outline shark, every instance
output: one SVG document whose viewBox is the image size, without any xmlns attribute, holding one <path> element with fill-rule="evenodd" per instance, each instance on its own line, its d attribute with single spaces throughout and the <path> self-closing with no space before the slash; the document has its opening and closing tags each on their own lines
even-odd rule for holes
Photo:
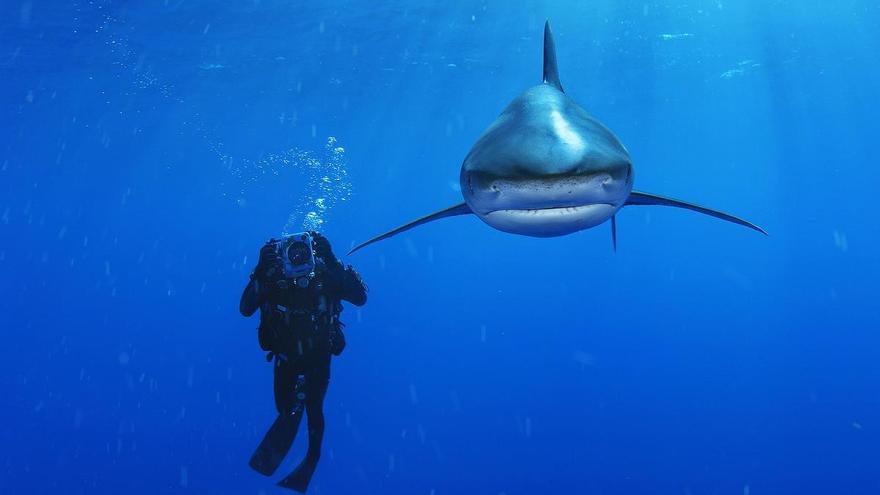
<svg viewBox="0 0 880 495">
<path fill-rule="evenodd" d="M 616 214 L 625 206 L 669 206 L 694 211 L 749 228 L 767 236 L 766 230 L 746 220 L 717 210 L 671 198 L 633 190 L 634 177 L 632 161 L 627 150 L 614 133 L 587 112 L 565 93 L 559 76 L 554 38 L 548 21 L 544 24 L 543 78 L 540 84 L 527 89 L 512 101 L 474 143 L 462 164 L 459 179 L 463 201 L 410 222 L 374 237 L 353 247 L 350 254 L 374 243 L 435 220 L 462 215 L 474 215 L 491 227 L 508 233 L 537 237 L 562 236 L 597 226 L 610 220 L 613 246 L 617 250 Z"/>
</svg>

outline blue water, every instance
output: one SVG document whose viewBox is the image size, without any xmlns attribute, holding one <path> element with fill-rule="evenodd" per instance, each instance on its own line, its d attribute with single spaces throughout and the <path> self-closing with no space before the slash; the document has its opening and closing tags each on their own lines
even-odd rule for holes
<svg viewBox="0 0 880 495">
<path fill-rule="evenodd" d="M 562 81 L 568 94 L 617 133 L 634 158 L 636 189 L 693 201 L 741 215 L 769 230 L 770 236 L 681 210 L 639 207 L 618 214 L 618 252 L 613 253 L 608 225 L 563 237 L 539 239 L 504 234 L 469 216 L 438 221 L 343 258 L 358 268 L 371 289 L 366 307 L 345 309 L 349 347 L 333 364 L 324 452 L 310 494 L 868 494 L 880 492 L 880 336 L 876 142 L 880 133 L 880 5 L 867 0 L 526 1 L 403 2 L 399 1 L 77 1 L 11 0 L 0 8 L 0 493 L 283 493 L 246 464 L 274 415 L 270 367 L 256 343 L 255 321 L 238 315 L 238 298 L 265 239 L 316 222 L 339 252 L 379 232 L 459 201 L 458 169 L 471 144 L 511 99 L 541 77 L 541 31 L 545 18 L 553 20 Z M 303 434 L 278 475 L 294 467 L 305 449 Z"/>
</svg>

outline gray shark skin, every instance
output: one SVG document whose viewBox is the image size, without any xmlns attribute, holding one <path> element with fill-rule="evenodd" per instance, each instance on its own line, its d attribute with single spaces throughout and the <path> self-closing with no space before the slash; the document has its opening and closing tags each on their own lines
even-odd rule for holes
<svg viewBox="0 0 880 495">
<path fill-rule="evenodd" d="M 657 205 L 684 208 L 738 224 L 766 234 L 763 229 L 747 221 L 719 211 L 673 199 L 632 190 L 634 177 L 631 159 L 626 149 L 612 132 L 589 114 L 564 92 L 558 74 L 554 41 L 548 20 L 544 30 L 544 75 L 542 83 L 528 89 L 514 99 L 473 145 L 461 167 L 460 180 L 463 202 L 410 222 L 355 246 L 349 254 L 366 246 L 428 222 L 452 216 L 474 214 L 489 226 L 505 232 L 536 237 L 551 237 L 565 235 L 593 227 L 611 219 L 613 242 L 616 250 L 616 213 L 626 205 Z"/>
</svg>

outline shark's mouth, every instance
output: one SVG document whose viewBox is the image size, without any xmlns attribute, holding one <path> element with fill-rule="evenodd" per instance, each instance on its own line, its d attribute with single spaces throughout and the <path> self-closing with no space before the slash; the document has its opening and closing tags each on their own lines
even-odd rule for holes
<svg viewBox="0 0 880 495">
<path fill-rule="evenodd" d="M 477 215 L 485 222 L 495 228 L 507 232 L 538 237 L 551 237 L 563 235 L 582 230 L 599 224 L 612 217 L 619 207 L 610 203 L 593 203 L 577 206 L 565 206 L 522 209 L 500 209 Z"/>
<path fill-rule="evenodd" d="M 521 179 L 516 180 L 487 177 L 481 174 L 463 172 L 461 182 L 462 193 L 472 210 L 484 214 L 504 211 L 567 214 L 577 213 L 580 208 L 589 208 L 595 205 L 618 205 L 623 203 L 629 190 L 630 182 L 616 179 L 607 173 L 598 173 L 584 176 L 539 178 L 525 180 Z"/>
<path fill-rule="evenodd" d="M 623 204 L 631 186 L 628 181 L 616 180 L 608 173 L 596 173 L 588 176 L 524 180 L 484 179 L 474 174 L 462 173 L 462 187 L 465 199 L 472 211 L 490 226 L 506 232 L 539 237 L 548 237 L 564 235 L 595 226 L 609 219 Z"/>
<path fill-rule="evenodd" d="M 553 215 L 561 216 L 568 215 L 578 215 L 589 211 L 592 207 L 599 206 L 604 206 L 615 207 L 610 203 L 595 203 L 576 206 L 556 206 L 540 208 L 514 209 L 500 209 L 487 212 L 486 215 L 495 214 L 532 216 Z"/>
</svg>

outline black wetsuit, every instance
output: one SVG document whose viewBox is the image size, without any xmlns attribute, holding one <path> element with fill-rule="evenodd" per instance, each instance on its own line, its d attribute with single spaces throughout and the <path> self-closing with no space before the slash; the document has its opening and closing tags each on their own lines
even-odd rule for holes
<svg viewBox="0 0 880 495">
<path fill-rule="evenodd" d="M 241 296 L 240 311 L 245 316 L 250 316 L 260 308 L 260 344 L 274 356 L 274 398 L 280 419 L 289 416 L 298 405 L 297 392 L 304 393 L 303 403 L 308 421 L 308 449 L 305 462 L 312 462 L 312 471 L 320 455 L 324 426 L 323 403 L 329 382 L 331 357 L 343 338 L 338 318 L 342 299 L 361 307 L 366 301 L 366 287 L 358 275 L 350 266 L 346 269 L 335 258 L 328 267 L 322 262 L 308 287 L 300 288 L 292 284 L 288 288 L 262 287 L 259 277 L 253 277 Z M 296 390 L 299 377 L 303 376 L 302 389 Z M 295 430 L 299 424 L 298 420 L 290 426 Z"/>
</svg>

